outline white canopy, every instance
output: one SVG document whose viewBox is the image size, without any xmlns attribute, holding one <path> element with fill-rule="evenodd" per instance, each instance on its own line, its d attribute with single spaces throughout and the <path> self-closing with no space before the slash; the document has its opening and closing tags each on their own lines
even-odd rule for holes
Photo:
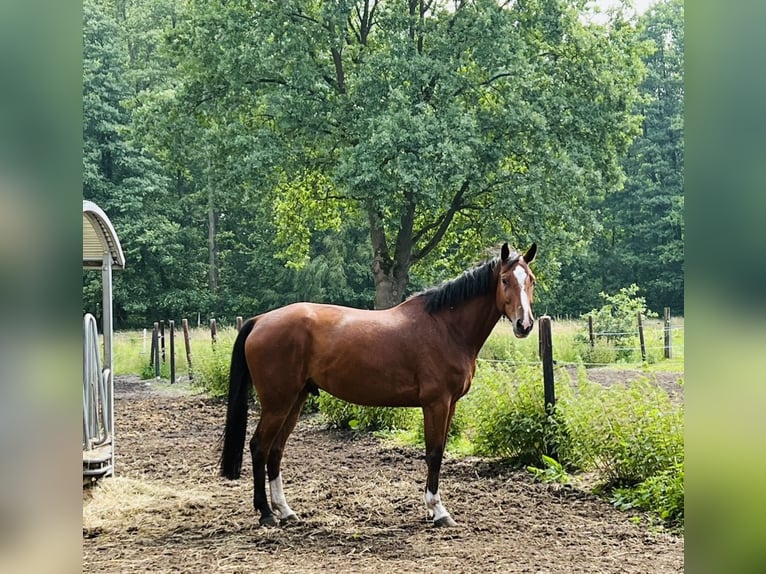
<svg viewBox="0 0 766 574">
<path fill-rule="evenodd" d="M 83 269 L 102 269 L 105 254 L 110 254 L 112 263 L 112 269 L 124 269 L 125 265 L 124 255 L 116 232 L 110 220 L 103 210 L 91 201 L 83 200 Z"/>
</svg>

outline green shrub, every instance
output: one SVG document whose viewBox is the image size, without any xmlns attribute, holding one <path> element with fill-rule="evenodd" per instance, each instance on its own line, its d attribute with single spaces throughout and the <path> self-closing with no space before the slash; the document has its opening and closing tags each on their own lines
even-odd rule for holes
<svg viewBox="0 0 766 574">
<path fill-rule="evenodd" d="M 618 352 L 613 348 L 611 344 L 606 341 L 600 339 L 595 341 L 593 348 L 586 344 L 583 345 L 582 353 L 583 361 L 587 364 L 595 365 L 615 363 L 618 359 Z"/>
<path fill-rule="evenodd" d="M 542 455 L 542 463 L 545 468 L 540 468 L 533 466 L 526 467 L 534 476 L 536 480 L 547 483 L 554 482 L 566 484 L 570 481 L 570 477 L 565 470 L 562 464 L 553 458 L 546 455 Z"/>
<path fill-rule="evenodd" d="M 541 464 L 545 454 L 556 450 L 565 438 L 557 412 L 550 415 L 545 410 L 542 377 L 539 369 L 525 366 L 512 370 L 483 362 L 478 370 L 469 401 L 471 413 L 475 420 L 474 446 L 478 454 L 501 457 L 512 460 L 521 465 Z"/>
<path fill-rule="evenodd" d="M 360 430 L 389 430 L 406 429 L 413 425 L 414 409 L 385 407 L 366 407 L 352 404 L 337 398 L 325 392 L 320 392 L 317 402 L 319 410 L 330 424 L 337 428 Z"/>
<path fill-rule="evenodd" d="M 214 397 L 227 396 L 229 387 L 229 373 L 231 357 L 231 344 L 224 344 L 220 341 L 207 352 L 201 352 L 194 356 L 193 371 L 193 385 Z"/>
<path fill-rule="evenodd" d="M 512 349 L 513 339 L 513 335 L 509 333 L 502 333 L 498 330 L 495 330 L 486 341 L 480 351 L 480 357 L 487 360 L 511 360 L 513 353 Z"/>
<path fill-rule="evenodd" d="M 638 509 L 651 512 L 655 514 L 672 526 L 684 526 L 684 462 L 682 461 L 648 478 L 633 488 L 618 488 L 613 492 L 612 501 L 620 510 Z"/>
<path fill-rule="evenodd" d="M 614 485 L 635 485 L 677 464 L 683 458 L 683 413 L 681 408 L 672 404 L 666 392 L 646 380 L 636 381 L 627 386 L 617 384 L 607 387 L 580 379 L 576 393 L 558 403 L 557 409 L 565 423 L 568 438 L 559 453 L 563 460 L 587 470 L 598 470 L 607 482 Z"/>
<path fill-rule="evenodd" d="M 303 407 L 303 413 L 319 413 L 319 404 L 317 395 L 310 394 L 307 399 Z"/>
<path fill-rule="evenodd" d="M 592 316 L 595 332 L 603 334 L 598 336 L 610 347 L 614 350 L 614 358 L 610 360 L 594 360 L 590 358 L 585 360 L 592 363 L 620 361 L 640 359 L 637 318 L 639 312 L 646 318 L 658 316 L 646 308 L 645 299 L 636 295 L 639 289 L 637 285 L 633 284 L 628 287 L 620 289 L 618 293 L 611 295 L 604 292 L 598 293 L 604 302 L 601 308 L 592 310 L 583 316 L 584 320 Z M 580 333 L 579 341 L 588 341 L 588 333 Z M 596 353 L 595 347 L 590 353 Z"/>
</svg>

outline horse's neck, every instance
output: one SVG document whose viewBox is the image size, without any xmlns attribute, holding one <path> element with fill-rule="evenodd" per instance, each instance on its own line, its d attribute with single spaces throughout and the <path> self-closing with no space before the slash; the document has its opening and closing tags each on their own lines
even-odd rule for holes
<svg viewBox="0 0 766 574">
<path fill-rule="evenodd" d="M 495 304 L 494 291 L 487 295 L 473 298 L 460 304 L 453 309 L 447 310 L 443 313 L 444 321 L 448 326 L 451 336 L 459 341 L 476 356 L 502 315 Z"/>
</svg>

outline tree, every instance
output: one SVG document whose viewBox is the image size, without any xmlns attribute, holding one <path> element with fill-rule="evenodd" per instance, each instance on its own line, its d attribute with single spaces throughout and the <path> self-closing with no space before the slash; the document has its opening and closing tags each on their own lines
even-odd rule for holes
<svg viewBox="0 0 766 574">
<path fill-rule="evenodd" d="M 486 0 L 466 2 L 360 0 L 259 2 L 248 3 L 190 0 L 187 14 L 170 39 L 183 74 L 168 104 L 213 135 L 205 143 L 217 147 L 211 173 L 226 173 L 231 186 L 218 204 L 223 214 L 234 195 L 258 188 L 258 199 L 275 205 L 276 238 L 283 254 L 299 266 L 307 261 L 311 234 L 321 228 L 338 228 L 341 221 L 361 217 L 367 222 L 376 308 L 398 304 L 410 283 L 410 269 L 426 262 L 437 267 L 446 258 L 461 266 L 489 243 L 510 235 L 523 245 L 533 238 L 545 248 L 551 264 L 575 242 L 591 234 L 596 223 L 588 210 L 589 201 L 621 185 L 619 159 L 637 132 L 638 122 L 632 113 L 642 72 L 640 46 L 631 27 L 617 20 L 605 26 L 581 22 L 582 1 L 532 0 L 510 4 Z M 176 139 L 182 131 L 169 126 Z"/>
<path fill-rule="evenodd" d="M 645 58 L 648 73 L 640 89 L 646 97 L 636 110 L 644 117 L 641 136 L 635 141 L 623 163 L 626 174 L 625 187 L 607 197 L 603 207 L 609 229 L 601 250 L 607 272 L 602 289 L 612 291 L 632 283 L 639 284 L 645 293 L 648 306 L 657 311 L 668 305 L 683 314 L 684 209 L 683 176 L 684 154 L 684 119 L 683 58 L 684 45 L 682 0 L 668 0 L 655 5 L 643 15 L 639 23 L 642 38 L 651 41 L 654 51 Z"/>
<path fill-rule="evenodd" d="M 140 89 L 155 85 L 153 79 L 162 76 L 155 71 L 142 75 L 140 69 L 151 70 L 145 58 L 131 57 L 126 32 L 136 29 L 130 23 L 145 5 L 137 3 L 85 0 L 83 7 L 83 145 L 83 197 L 95 201 L 105 210 L 117 229 L 126 257 L 126 269 L 115 276 L 115 313 L 117 322 L 148 320 L 153 314 L 162 316 L 207 307 L 206 294 L 198 273 L 196 227 L 186 224 L 183 202 L 171 200 L 174 187 L 166 168 L 136 140 L 131 103 Z M 92 311 L 99 308 L 97 278 L 90 275 L 84 278 L 84 306 Z M 156 28 L 163 26 L 162 21 L 153 23 Z"/>
</svg>

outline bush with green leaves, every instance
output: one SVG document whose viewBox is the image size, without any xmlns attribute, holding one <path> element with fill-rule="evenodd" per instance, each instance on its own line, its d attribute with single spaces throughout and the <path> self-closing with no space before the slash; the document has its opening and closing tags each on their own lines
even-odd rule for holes
<svg viewBox="0 0 766 574">
<path fill-rule="evenodd" d="M 477 454 L 502 457 L 523 465 L 541 464 L 545 454 L 556 451 L 566 438 L 563 427 L 556 412 L 549 414 L 546 410 L 544 402 L 542 375 L 539 368 L 525 365 L 512 370 L 489 363 L 481 363 L 471 391 L 466 399 L 475 425 L 473 440 Z"/>
<path fill-rule="evenodd" d="M 661 519 L 672 526 L 683 527 L 684 523 L 684 461 L 680 461 L 672 466 L 648 478 L 632 488 L 618 488 L 614 490 L 611 499 L 614 505 L 623 510 L 638 509 L 654 513 Z"/>
<path fill-rule="evenodd" d="M 594 309 L 582 316 L 585 319 L 592 318 L 594 330 L 598 338 L 607 343 L 601 346 L 611 348 L 614 352 L 614 357 L 594 356 L 598 354 L 603 355 L 603 349 L 597 349 L 598 345 L 591 349 L 586 350 L 583 355 L 586 361 L 591 363 L 604 362 L 612 362 L 616 360 L 630 360 L 641 356 L 637 349 L 639 345 L 637 319 L 639 312 L 645 318 L 658 316 L 647 309 L 644 297 L 638 296 L 639 288 L 635 283 L 619 290 L 616 294 L 611 295 L 604 292 L 598 293 L 604 303 L 599 309 Z M 583 343 L 588 342 L 588 334 L 582 333 L 578 339 Z"/>
<path fill-rule="evenodd" d="M 557 408 L 565 424 L 568 438 L 559 453 L 563 460 L 587 470 L 598 470 L 608 484 L 633 486 L 683 461 L 683 412 L 681 407 L 673 404 L 665 391 L 644 379 L 625 385 L 617 384 L 607 387 L 585 380 L 579 380 L 576 391 L 569 398 L 559 401 Z"/>
<path fill-rule="evenodd" d="M 203 390 L 214 397 L 228 396 L 229 384 L 229 372 L 231 357 L 231 347 L 215 345 L 208 353 L 201 353 L 194 357 L 193 372 L 194 377 L 193 382 L 195 386 Z"/>
<path fill-rule="evenodd" d="M 683 524 L 683 411 L 681 406 L 673 403 L 663 389 L 644 379 L 626 385 L 617 383 L 606 387 L 588 380 L 586 368 L 579 366 L 576 385 L 562 368 L 556 375 L 557 405 L 552 415 L 545 411 L 542 378 L 538 368 L 527 366 L 516 367 L 481 361 L 472 388 L 466 400 L 468 426 L 464 433 L 472 438 L 476 454 L 502 457 L 528 469 L 541 481 L 568 482 L 568 471 L 596 471 L 602 480 L 600 490 L 612 493 L 615 504 L 622 508 L 636 508 L 650 511 L 672 524 Z"/>
<path fill-rule="evenodd" d="M 139 375 L 143 381 L 144 380 L 154 379 L 156 376 L 156 370 L 153 362 L 144 364 Z M 160 378 L 169 380 L 170 376 L 170 367 L 169 362 L 160 362 Z"/>
<path fill-rule="evenodd" d="M 329 424 L 337 428 L 360 430 L 394 430 L 410 428 L 414 423 L 416 415 L 414 409 L 386 407 L 366 407 L 353 404 L 337 398 L 325 392 L 320 392 L 317 402 L 320 411 Z"/>
</svg>

